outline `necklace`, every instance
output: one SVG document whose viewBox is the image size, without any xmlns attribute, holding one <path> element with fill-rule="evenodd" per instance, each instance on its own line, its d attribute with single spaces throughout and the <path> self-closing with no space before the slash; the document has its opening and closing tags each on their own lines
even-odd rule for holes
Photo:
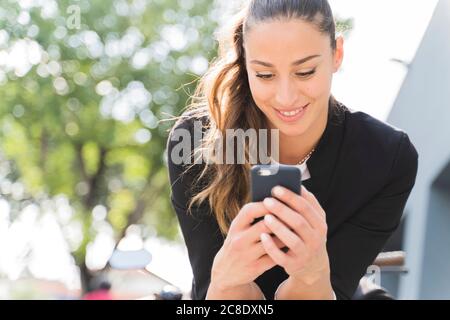
<svg viewBox="0 0 450 320">
<path fill-rule="evenodd" d="M 299 165 L 301 165 L 309 159 L 315 150 L 315 148 L 313 148 L 298 164 Z"/>
</svg>

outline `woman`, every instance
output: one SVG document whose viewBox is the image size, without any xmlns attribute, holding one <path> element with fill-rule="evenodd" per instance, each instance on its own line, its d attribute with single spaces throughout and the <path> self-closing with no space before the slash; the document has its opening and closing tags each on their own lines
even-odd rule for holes
<svg viewBox="0 0 450 320">
<path fill-rule="evenodd" d="M 335 25 L 331 9 L 326 0 L 251 0 L 239 13 L 233 26 L 221 41 L 219 56 L 199 85 L 194 103 L 173 128 L 168 143 L 169 172 L 172 190 L 172 200 L 187 247 L 194 275 L 192 293 L 194 299 L 350 299 L 356 290 L 359 281 L 399 224 L 406 201 L 414 185 L 417 171 L 418 156 L 406 133 L 361 112 L 355 112 L 335 100 L 330 93 L 333 74 L 338 71 L 343 59 L 343 39 L 335 36 Z M 190 133 L 194 153 L 187 156 L 191 161 L 199 151 L 212 150 L 218 138 L 223 140 L 227 129 L 279 129 L 279 163 L 299 166 L 302 170 L 302 193 L 298 195 L 282 188 L 273 188 L 273 196 L 260 203 L 249 203 L 249 158 L 244 164 L 208 163 L 179 164 L 173 157 L 178 151 L 179 130 Z M 205 135 L 199 142 L 194 131 L 196 121 L 201 121 Z M 255 224 L 251 224 L 257 217 L 266 217 Z"/>
</svg>

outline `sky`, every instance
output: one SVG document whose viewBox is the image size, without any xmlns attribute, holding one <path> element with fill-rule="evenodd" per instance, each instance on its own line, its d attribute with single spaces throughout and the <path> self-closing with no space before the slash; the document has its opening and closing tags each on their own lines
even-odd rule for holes
<svg viewBox="0 0 450 320">
<path fill-rule="evenodd" d="M 341 71 L 335 75 L 332 90 L 337 99 L 346 104 L 349 108 L 362 111 L 382 120 L 386 120 L 398 92 L 407 73 L 407 69 L 403 64 L 390 60 L 395 59 L 410 63 L 413 59 L 438 0 L 329 0 L 335 15 L 341 18 L 354 18 L 354 27 L 345 43 L 345 56 Z M 13 280 L 19 276 L 26 258 L 30 263 L 30 269 L 35 276 L 64 281 L 71 289 L 79 286 L 77 273 L 67 247 L 63 242 L 61 230 L 58 230 L 54 215 L 46 215 L 37 222 L 36 208 L 32 208 L 17 221 L 13 225 L 9 225 L 9 206 L 5 201 L 0 199 L 0 271 Z M 190 288 L 192 274 L 185 246 L 173 246 L 162 240 L 151 239 L 144 246 L 152 253 L 153 259 L 147 269 L 168 280 L 185 290 Z M 110 252 L 114 244 L 104 235 L 92 247 L 93 252 Z M 89 257 L 91 265 L 101 265 L 105 259 L 105 255 L 90 253 Z M 34 253 L 29 257 L 22 256 L 31 242 Z M 0 300 L 5 293 L 0 286 Z"/>
<path fill-rule="evenodd" d="M 391 59 L 402 60 L 409 64 L 413 60 L 435 8 L 437 0 L 333 0 L 329 0 L 336 17 L 354 18 L 354 27 L 344 46 L 345 54 L 342 70 L 335 75 L 332 91 L 336 98 L 345 104 L 350 108 L 363 111 L 381 120 L 386 120 L 405 77 L 407 73 L 407 67 L 400 63 L 391 61 Z"/>
</svg>

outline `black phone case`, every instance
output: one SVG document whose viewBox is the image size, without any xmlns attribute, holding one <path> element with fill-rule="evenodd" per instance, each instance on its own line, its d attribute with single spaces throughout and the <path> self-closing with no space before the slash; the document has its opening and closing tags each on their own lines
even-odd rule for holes
<svg viewBox="0 0 450 320">
<path fill-rule="evenodd" d="M 283 165 L 257 165 L 252 167 L 251 172 L 251 188 L 252 202 L 260 202 L 268 197 L 272 197 L 271 190 L 278 185 L 282 186 L 298 194 L 301 192 L 301 169 L 295 166 Z M 260 170 L 269 170 L 271 174 L 266 176 L 260 174 Z"/>
<path fill-rule="evenodd" d="M 251 172 L 251 188 L 252 202 L 260 202 L 268 197 L 272 197 L 271 191 L 276 186 L 282 186 L 300 195 L 301 193 L 301 169 L 295 166 L 283 165 L 257 165 L 252 167 Z M 269 175 L 260 175 L 261 170 L 269 170 L 271 174 Z M 262 217 L 254 220 L 252 224 L 254 224 L 263 219 Z"/>
</svg>

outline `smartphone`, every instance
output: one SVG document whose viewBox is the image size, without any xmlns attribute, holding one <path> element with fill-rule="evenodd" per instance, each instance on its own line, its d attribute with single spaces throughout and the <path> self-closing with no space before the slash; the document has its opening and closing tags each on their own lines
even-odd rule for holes
<svg viewBox="0 0 450 320">
<path fill-rule="evenodd" d="M 272 197 L 271 191 L 276 186 L 281 186 L 286 188 L 297 194 L 301 195 L 301 171 L 299 167 L 290 165 L 274 164 L 276 165 L 256 165 L 251 168 L 251 194 L 252 202 L 260 202 L 268 197 Z M 263 219 L 262 217 L 261 217 L 254 220 L 253 224 Z"/>
</svg>

